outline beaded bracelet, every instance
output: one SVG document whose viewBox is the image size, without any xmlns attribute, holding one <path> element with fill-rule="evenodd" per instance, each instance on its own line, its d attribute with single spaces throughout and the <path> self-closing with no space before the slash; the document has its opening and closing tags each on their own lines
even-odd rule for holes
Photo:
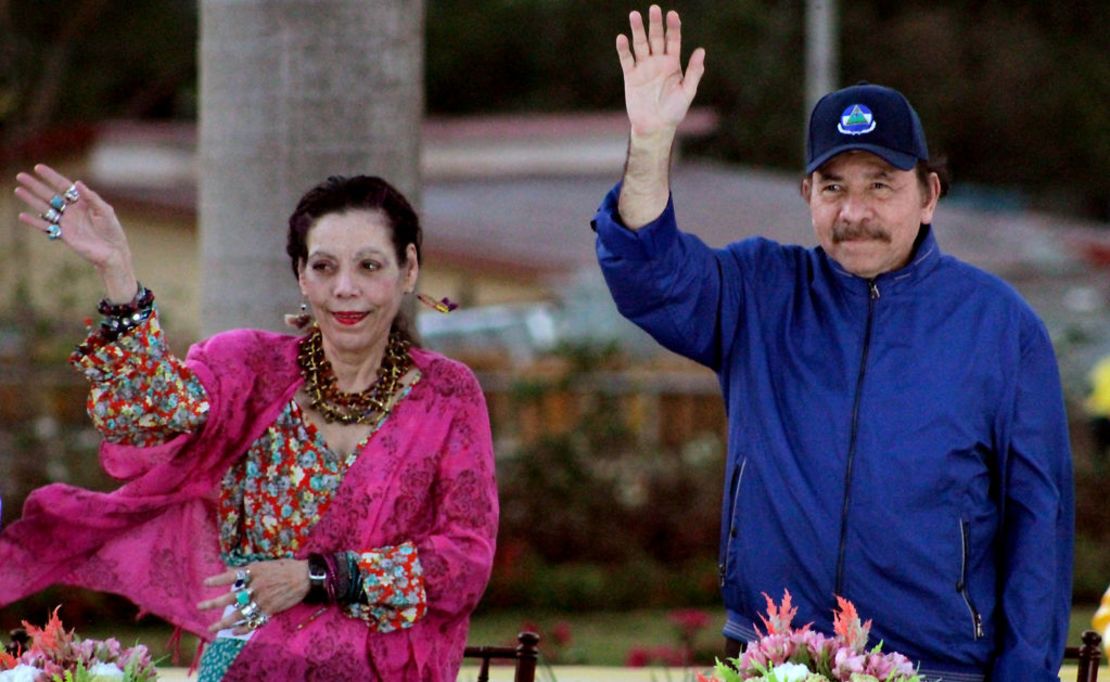
<svg viewBox="0 0 1110 682">
<path fill-rule="evenodd" d="M 113 304 L 106 297 L 97 304 L 97 309 L 104 317 L 100 325 L 103 334 L 110 340 L 114 340 L 123 334 L 138 326 L 147 320 L 153 312 L 154 294 L 140 283 L 138 291 L 131 301 L 123 304 Z"/>
<path fill-rule="evenodd" d="M 148 289 L 138 282 L 138 290 L 132 300 L 126 303 L 120 304 L 114 304 L 106 298 L 100 300 L 97 306 L 98 312 L 107 317 L 127 317 L 145 308 L 149 308 L 152 304 L 154 300 L 154 294 Z"/>
</svg>

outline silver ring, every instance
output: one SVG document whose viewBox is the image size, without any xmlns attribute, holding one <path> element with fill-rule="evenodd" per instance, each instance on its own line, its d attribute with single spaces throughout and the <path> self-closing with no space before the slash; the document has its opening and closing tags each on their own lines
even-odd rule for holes
<svg viewBox="0 0 1110 682">
<path fill-rule="evenodd" d="M 80 194 L 77 188 L 76 184 L 72 184 L 64 191 L 63 196 L 64 200 L 69 203 L 75 203 L 80 199 Z"/>
<path fill-rule="evenodd" d="M 231 591 L 236 591 L 244 589 L 248 586 L 251 580 L 250 569 L 238 569 L 235 574 L 236 578 Z"/>
<path fill-rule="evenodd" d="M 257 616 L 260 612 L 260 608 L 256 602 L 252 600 L 249 604 L 239 609 L 241 614 L 245 619 L 250 620 Z"/>
<path fill-rule="evenodd" d="M 51 223 L 46 230 L 46 234 L 48 239 L 53 241 L 62 238 L 62 228 L 56 223 Z"/>
<path fill-rule="evenodd" d="M 67 204 L 63 196 L 56 194 L 51 197 L 49 201 L 50 207 L 56 210 L 60 213 L 64 213 Z"/>
<path fill-rule="evenodd" d="M 62 212 L 52 207 L 39 216 L 49 223 L 55 224 L 59 223 L 62 218 Z"/>
</svg>

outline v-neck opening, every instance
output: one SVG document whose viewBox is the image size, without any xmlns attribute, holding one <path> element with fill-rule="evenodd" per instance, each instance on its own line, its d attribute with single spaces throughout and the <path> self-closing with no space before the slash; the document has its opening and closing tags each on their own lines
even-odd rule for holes
<svg viewBox="0 0 1110 682">
<path fill-rule="evenodd" d="M 418 368 L 414 367 L 410 370 L 412 376 L 411 380 L 403 383 L 401 389 L 393 400 L 389 410 L 381 415 L 379 419 L 371 425 L 369 433 L 357 443 L 353 450 L 346 453 L 340 452 L 331 447 L 318 427 L 307 415 L 304 408 L 297 402 L 295 393 L 290 399 L 294 418 L 302 425 L 314 445 L 322 451 L 344 460 L 345 466 L 350 466 L 373 437 L 381 428 L 387 420 L 408 396 L 412 389 L 419 381 L 422 375 Z"/>
</svg>

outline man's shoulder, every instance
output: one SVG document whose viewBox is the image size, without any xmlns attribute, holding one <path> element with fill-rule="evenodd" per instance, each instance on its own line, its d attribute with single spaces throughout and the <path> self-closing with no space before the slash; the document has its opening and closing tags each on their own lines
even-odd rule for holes
<svg viewBox="0 0 1110 682">
<path fill-rule="evenodd" d="M 738 259 L 748 260 L 780 261 L 784 263 L 792 263 L 809 259 L 816 250 L 812 247 L 807 247 L 795 244 L 784 244 L 763 236 L 750 236 L 731 243 L 724 249 Z"/>
<path fill-rule="evenodd" d="M 950 255 L 945 255 L 941 260 L 939 272 L 947 281 L 955 283 L 959 286 L 952 294 L 970 300 L 979 300 L 998 308 L 999 312 L 1018 317 L 1024 324 L 1036 327 L 1044 327 L 1040 317 L 1016 287 L 999 275 Z"/>
</svg>

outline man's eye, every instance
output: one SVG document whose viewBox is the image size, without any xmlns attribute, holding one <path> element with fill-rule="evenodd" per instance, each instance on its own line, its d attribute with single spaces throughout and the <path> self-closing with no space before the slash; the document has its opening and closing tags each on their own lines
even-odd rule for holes
<svg viewBox="0 0 1110 682">
<path fill-rule="evenodd" d="M 329 264 L 322 262 L 316 262 L 311 265 L 311 267 L 314 271 L 323 272 L 329 269 Z"/>
<path fill-rule="evenodd" d="M 380 269 L 380 264 L 374 261 L 366 261 L 362 264 L 364 269 L 372 271 Z"/>
</svg>

